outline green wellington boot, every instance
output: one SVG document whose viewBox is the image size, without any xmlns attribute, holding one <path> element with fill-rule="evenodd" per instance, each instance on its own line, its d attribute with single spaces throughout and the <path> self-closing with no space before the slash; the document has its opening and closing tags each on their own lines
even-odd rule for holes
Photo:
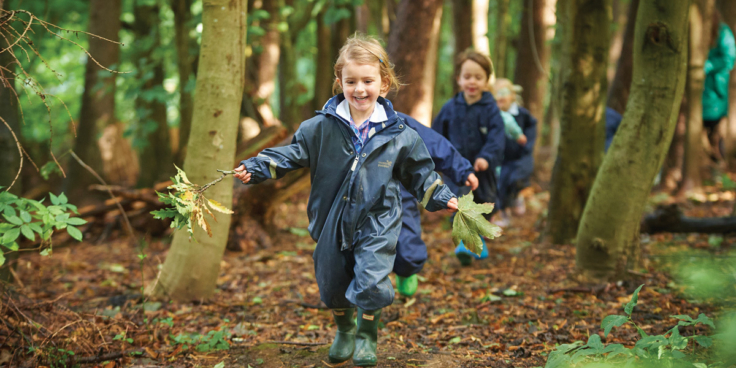
<svg viewBox="0 0 736 368">
<path fill-rule="evenodd" d="M 416 293 L 418 286 L 418 278 L 416 274 L 415 274 L 408 277 L 404 277 L 397 275 L 396 280 L 397 288 L 400 294 L 406 297 L 411 297 Z"/>
<path fill-rule="evenodd" d="M 355 340 L 355 351 L 353 357 L 353 362 L 354 366 L 363 367 L 371 367 L 377 365 L 377 357 L 376 353 L 377 347 L 377 331 L 381 313 L 381 309 L 370 311 L 366 311 L 358 308 L 358 313 L 357 332 Z"/>
<path fill-rule="evenodd" d="M 355 347 L 356 325 L 353 316 L 356 308 L 348 308 L 346 309 L 333 309 L 333 316 L 337 326 L 337 330 L 335 338 L 329 350 L 329 359 L 331 363 L 342 363 L 352 358 Z"/>
</svg>

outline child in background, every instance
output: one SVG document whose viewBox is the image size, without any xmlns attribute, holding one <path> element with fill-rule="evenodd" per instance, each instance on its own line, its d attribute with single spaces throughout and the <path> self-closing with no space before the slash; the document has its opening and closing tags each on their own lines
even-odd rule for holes
<svg viewBox="0 0 736 368">
<path fill-rule="evenodd" d="M 514 215 L 522 215 L 525 211 L 524 199 L 518 196 L 519 192 L 530 185 L 529 181 L 534 168 L 533 151 L 536 138 L 536 130 L 537 120 L 525 109 L 517 104 L 517 87 L 509 79 L 498 79 L 494 85 L 494 94 L 499 107 L 504 113 L 512 116 L 524 134 L 525 140 L 516 140 L 507 136 L 503 162 L 499 176 L 499 195 L 500 219 L 494 222 L 500 226 L 508 226 L 510 220 L 507 213 L 509 208 L 513 208 Z"/>
<path fill-rule="evenodd" d="M 341 49 L 334 70 L 336 79 L 332 89 L 341 92 L 317 116 L 302 123 L 289 146 L 266 149 L 256 157 L 243 161 L 234 176 L 246 183 L 256 184 L 268 179 L 276 179 L 295 169 L 309 166 L 312 184 L 308 206 L 310 236 L 318 243 L 313 256 L 321 300 L 332 310 L 338 332 L 328 353 L 332 363 L 342 363 L 352 358 L 355 366 L 376 366 L 377 331 L 382 308 L 392 304 L 395 293 L 388 277 L 394 265 L 397 239 L 401 228 L 401 204 L 400 185 L 408 189 L 429 212 L 444 209 L 457 210 L 457 198 L 441 181 L 424 144 L 417 133 L 403 124 L 388 102 L 379 95 L 399 86 L 385 49 L 376 39 L 355 34 Z M 358 308 L 357 325 L 353 318 L 356 304 Z"/>
<path fill-rule="evenodd" d="M 459 55 L 457 62 L 459 73 L 456 78 L 460 92 L 447 102 L 433 122 L 432 128 L 449 140 L 462 156 L 473 163 L 475 172 L 479 182 L 478 188 L 472 192 L 477 203 L 497 202 L 497 182 L 494 168 L 501 165 L 506 140 L 504 134 L 505 126 L 495 99 L 488 90 L 489 79 L 492 74 L 492 64 L 489 57 L 472 50 L 468 50 Z M 474 255 L 461 244 L 456 248 L 455 252 L 462 265 L 470 264 L 474 259 L 484 259 L 489 255 L 483 239 L 483 250 L 480 256 Z M 467 193 L 467 189 L 459 188 L 448 182 L 448 186 L 459 195 Z"/>
</svg>

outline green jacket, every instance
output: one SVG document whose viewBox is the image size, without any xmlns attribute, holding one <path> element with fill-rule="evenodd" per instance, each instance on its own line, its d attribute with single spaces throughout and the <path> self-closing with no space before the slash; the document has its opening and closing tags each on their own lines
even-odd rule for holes
<svg viewBox="0 0 736 368">
<path fill-rule="evenodd" d="M 725 23 L 721 23 L 716 44 L 709 52 L 708 58 L 705 64 L 705 70 L 706 76 L 703 97 L 703 120 L 718 120 L 727 115 L 728 111 L 728 93 L 730 73 L 736 59 L 736 44 L 733 33 Z"/>
</svg>

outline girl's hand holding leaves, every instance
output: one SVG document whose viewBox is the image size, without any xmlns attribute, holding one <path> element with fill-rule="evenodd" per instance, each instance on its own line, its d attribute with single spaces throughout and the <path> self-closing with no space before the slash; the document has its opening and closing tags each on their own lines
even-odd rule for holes
<svg viewBox="0 0 736 368">
<path fill-rule="evenodd" d="M 210 187 L 223 179 L 227 174 L 233 174 L 233 171 L 225 171 L 219 170 L 223 175 L 214 181 L 203 186 L 191 183 L 188 179 L 184 171 L 177 167 L 177 172 L 176 177 L 172 178 L 173 184 L 167 187 L 167 189 L 175 189 L 177 192 L 161 193 L 157 193 L 160 201 L 169 206 L 163 209 L 151 212 L 155 219 L 161 219 L 170 218 L 173 220 L 171 224 L 172 228 L 180 229 L 186 226 L 190 237 L 193 237 L 193 224 L 197 223 L 211 238 L 212 234 L 209 224 L 204 215 L 208 214 L 216 221 L 215 215 L 208 209 L 227 214 L 232 214 L 232 211 L 216 201 L 208 199 L 204 196 L 204 192 Z"/>
<path fill-rule="evenodd" d="M 493 210 L 494 205 L 490 203 L 478 204 L 473 201 L 473 196 L 472 192 L 458 199 L 458 211 L 455 215 L 452 234 L 453 240 L 456 246 L 463 242 L 466 248 L 479 256 L 483 248 L 481 235 L 491 239 L 495 238 L 501 235 L 502 231 L 500 227 L 490 222 L 483 217 L 483 214 L 490 214 Z"/>
</svg>

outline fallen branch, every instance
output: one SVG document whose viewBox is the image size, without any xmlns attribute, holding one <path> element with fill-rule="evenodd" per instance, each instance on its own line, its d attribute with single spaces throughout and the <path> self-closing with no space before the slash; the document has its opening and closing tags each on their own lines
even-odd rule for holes
<svg viewBox="0 0 736 368">
<path fill-rule="evenodd" d="M 645 216 L 641 225 L 641 232 L 650 234 L 663 232 L 682 233 L 694 233 L 721 234 L 725 233 L 736 232 L 736 217 L 695 218 L 684 216 L 675 203 L 671 205 L 658 207 L 654 212 Z"/>
</svg>

